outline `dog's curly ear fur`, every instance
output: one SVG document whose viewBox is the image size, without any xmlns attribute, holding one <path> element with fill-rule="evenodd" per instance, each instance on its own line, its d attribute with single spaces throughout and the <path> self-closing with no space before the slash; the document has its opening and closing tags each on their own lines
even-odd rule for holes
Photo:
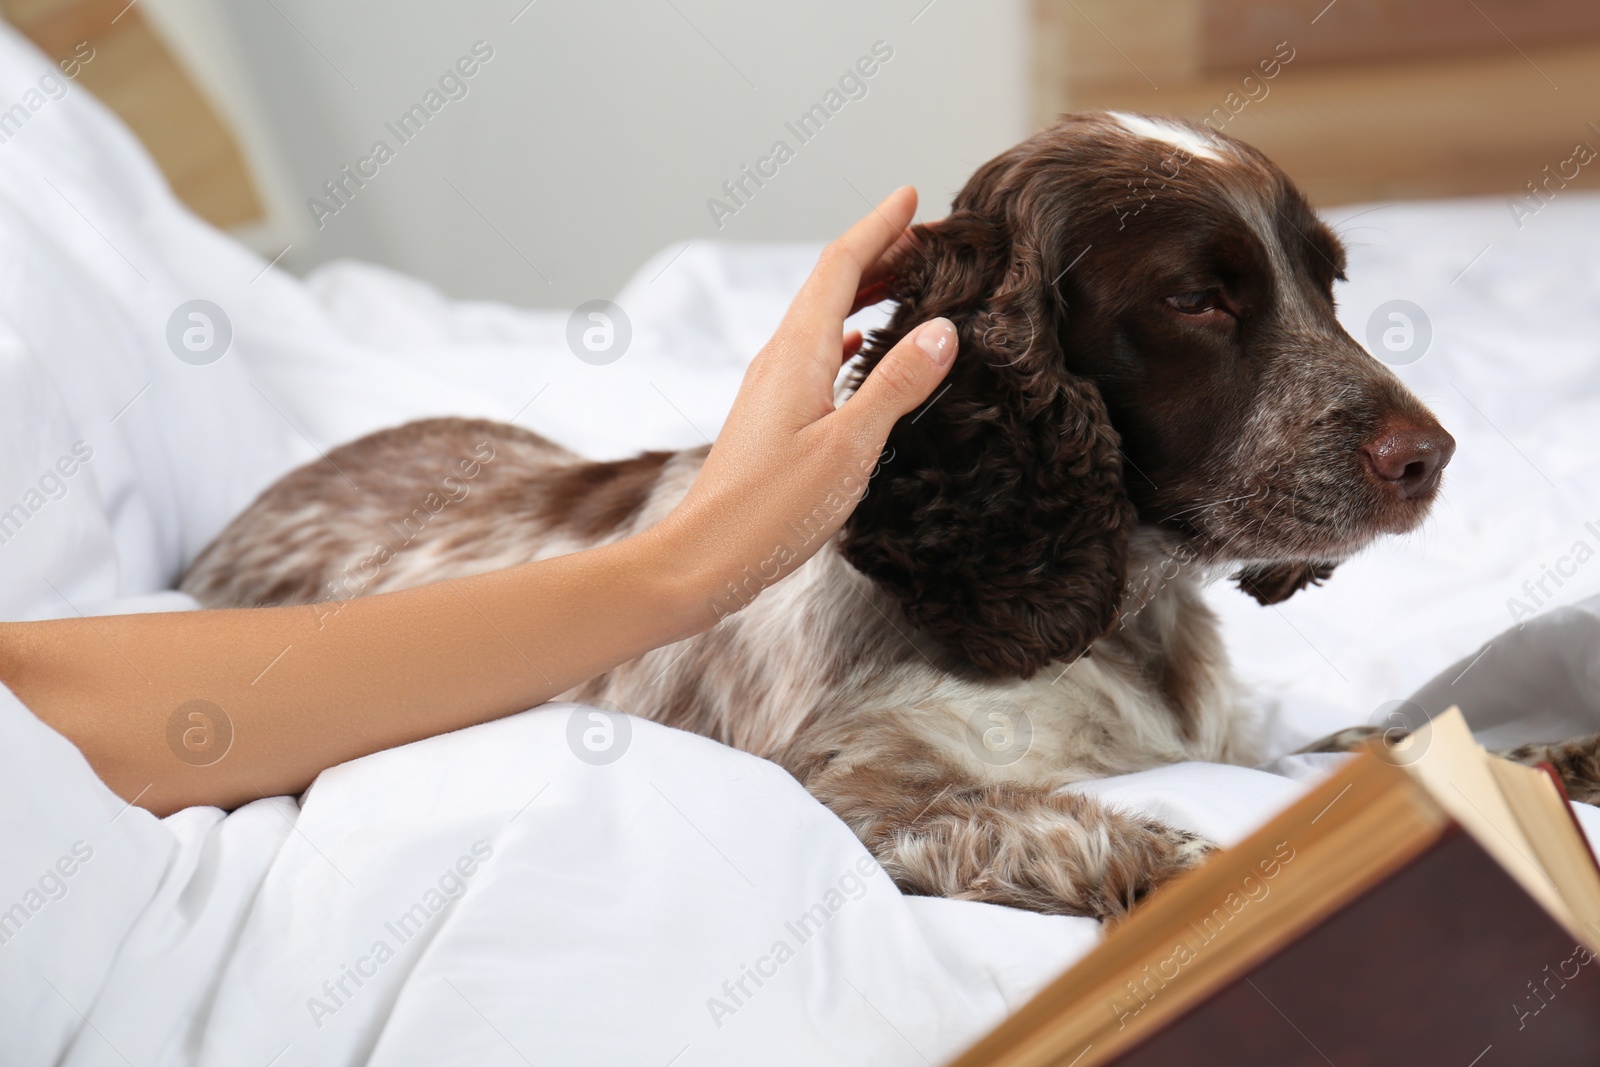
<svg viewBox="0 0 1600 1067">
<path fill-rule="evenodd" d="M 1244 568 L 1235 577 L 1238 587 L 1265 606 L 1280 603 L 1310 585 L 1319 585 L 1330 577 L 1335 567 L 1333 563 L 1292 562 L 1288 563 L 1258 565 Z"/>
<path fill-rule="evenodd" d="M 1066 306 L 1056 284 L 1078 247 L 1070 244 L 1058 218 L 1030 224 L 1007 221 L 1005 206 L 971 207 L 971 184 L 952 215 L 931 227 L 914 227 L 915 246 L 900 261 L 892 288 L 899 305 L 889 325 L 871 338 L 857 381 L 912 327 L 936 315 L 950 318 L 958 329 L 959 351 L 942 392 L 895 426 L 869 491 L 846 525 L 842 547 L 849 561 L 896 597 L 909 619 L 958 657 L 986 671 L 1026 678 L 1051 662 L 1075 660 L 1114 624 L 1126 579 L 1128 549 L 1137 514 L 1123 490 L 1120 444 L 1095 385 L 1067 371 L 1061 339 Z M 1012 217 L 1037 220 L 1052 213 L 1021 209 Z"/>
</svg>

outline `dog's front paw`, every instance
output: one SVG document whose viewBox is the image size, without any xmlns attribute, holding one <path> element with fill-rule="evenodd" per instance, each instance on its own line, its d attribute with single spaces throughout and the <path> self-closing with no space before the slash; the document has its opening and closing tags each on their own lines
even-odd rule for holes
<svg viewBox="0 0 1600 1067">
<path fill-rule="evenodd" d="M 1095 917 L 1109 921 L 1120 919 L 1158 888 L 1180 875 L 1203 864 L 1219 847 L 1201 835 L 1175 828 L 1154 820 L 1139 820 L 1108 842 L 1109 854 L 1105 873 L 1099 884 L 1099 891 L 1091 896 Z"/>
<path fill-rule="evenodd" d="M 1180 871 L 1198 867 L 1211 856 L 1221 850 L 1219 846 L 1199 834 L 1172 828 L 1165 828 L 1174 843 L 1174 861 Z"/>
</svg>

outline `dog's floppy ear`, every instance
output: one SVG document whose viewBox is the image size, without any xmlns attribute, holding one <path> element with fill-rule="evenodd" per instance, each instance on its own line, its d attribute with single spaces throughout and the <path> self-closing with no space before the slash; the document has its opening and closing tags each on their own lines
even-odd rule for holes
<svg viewBox="0 0 1600 1067">
<path fill-rule="evenodd" d="M 1044 223 L 1037 232 L 1019 232 L 996 211 L 958 210 L 932 227 L 913 227 L 914 245 L 900 261 L 892 288 L 899 305 L 887 328 L 873 333 L 857 381 L 913 326 L 935 316 L 948 316 L 958 329 L 959 351 L 942 391 L 894 427 L 871 487 L 846 525 L 842 547 L 850 562 L 896 597 L 909 619 L 955 655 L 985 671 L 1027 677 L 1051 661 L 1072 661 L 1114 624 L 1125 583 L 1129 541 L 1137 516 L 1123 489 L 1119 442 L 1095 385 L 1067 371 L 1061 342 L 1065 307 L 1056 283 L 1079 249 Z"/>
<path fill-rule="evenodd" d="M 1286 563 L 1256 565 L 1244 568 L 1235 577 L 1238 587 L 1265 606 L 1280 603 L 1310 585 L 1319 585 L 1330 577 L 1335 567 L 1333 563 L 1290 562 Z"/>
</svg>

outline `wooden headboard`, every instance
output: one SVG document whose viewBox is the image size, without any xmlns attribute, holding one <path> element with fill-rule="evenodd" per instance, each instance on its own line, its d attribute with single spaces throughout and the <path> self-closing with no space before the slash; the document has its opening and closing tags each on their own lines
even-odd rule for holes
<svg viewBox="0 0 1600 1067">
<path fill-rule="evenodd" d="M 1267 152 L 1321 205 L 1379 199 L 1471 195 L 1533 196 L 1529 182 L 1556 193 L 1568 186 L 1600 188 L 1600 162 L 1577 162 L 1600 151 L 1600 5 L 1588 0 L 1123 0 L 1034 0 L 1036 118 L 1041 125 L 1064 111 L 1114 108 L 1184 116 L 1221 128 Z"/>
<path fill-rule="evenodd" d="M 219 227 L 233 228 L 261 221 L 266 214 L 237 142 L 225 123 L 129 0 L 0 0 L 0 13 L 50 57 L 75 63 L 75 84 L 92 92 L 120 116 L 150 151 L 176 194 L 196 213 Z M 87 62 L 74 58 L 92 54 Z"/>
</svg>

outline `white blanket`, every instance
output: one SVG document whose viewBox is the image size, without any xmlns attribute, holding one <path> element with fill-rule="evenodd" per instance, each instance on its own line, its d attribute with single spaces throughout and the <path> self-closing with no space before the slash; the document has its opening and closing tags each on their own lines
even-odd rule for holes
<svg viewBox="0 0 1600 1067">
<path fill-rule="evenodd" d="M 772 764 L 638 719 L 621 759 L 594 766 L 568 745 L 574 706 L 553 706 L 356 761 L 323 774 L 304 799 L 267 798 L 231 813 L 195 808 L 161 821 L 109 794 L 74 749 L 0 689 L 0 1064 L 557 1063 L 561 1064 L 934 1063 L 949 1057 L 1097 941 L 1093 922 L 899 894 L 845 827 Z M 168 590 L 184 565 L 260 488 L 297 463 L 367 430 L 425 414 L 477 414 L 518 421 L 596 457 L 698 442 L 716 432 L 745 361 L 765 339 L 811 262 L 814 248 L 701 245 L 664 250 L 617 299 L 634 323 L 633 345 L 618 363 L 591 367 L 565 348 L 566 315 L 447 301 L 423 284 L 363 265 L 334 265 L 304 284 L 273 270 L 182 212 L 129 136 L 81 90 L 31 97 L 49 66 L 0 26 L 0 110 L 21 100 L 31 117 L 0 151 L 0 616 L 15 618 L 187 606 Z M 1593 446 L 1600 407 L 1599 199 L 1566 192 L 1519 231 L 1498 201 L 1334 211 L 1353 247 L 1344 319 L 1358 338 L 1373 307 L 1396 296 L 1423 305 L 1433 324 L 1432 350 L 1402 372 L 1461 442 L 1442 502 L 1424 532 L 1378 547 L 1279 609 L 1261 609 L 1227 586 L 1213 590 L 1241 673 L 1259 695 L 1276 753 L 1414 694 L 1424 714 L 1456 701 L 1499 741 L 1600 731 L 1600 605 L 1561 608 L 1600 591 L 1600 567 L 1575 545 L 1600 546 L 1600 451 Z M 1170 767 L 1082 787 L 1229 843 L 1293 799 L 1330 758 L 1281 760 L 1269 771 L 1202 765 Z M 229 354 L 204 367 L 177 360 L 166 341 L 173 309 L 196 297 L 222 306 L 234 332 Z M 1495 636 L 1547 565 L 1556 570 L 1520 632 Z"/>
</svg>

